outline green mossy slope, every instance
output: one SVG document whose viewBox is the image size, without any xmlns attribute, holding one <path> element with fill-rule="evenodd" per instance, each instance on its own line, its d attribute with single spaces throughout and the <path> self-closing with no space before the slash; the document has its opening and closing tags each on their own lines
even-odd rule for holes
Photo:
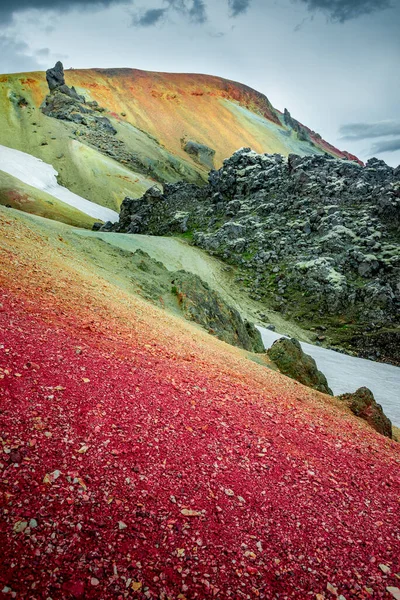
<svg viewBox="0 0 400 600">
<path fill-rule="evenodd" d="M 6 173 L 0 171 L 0 204 L 49 219 L 62 222 L 68 225 L 84 228 L 91 229 L 96 219 L 87 215 L 79 210 L 44 192 L 28 185 L 22 182 L 18 179 Z"/>
</svg>

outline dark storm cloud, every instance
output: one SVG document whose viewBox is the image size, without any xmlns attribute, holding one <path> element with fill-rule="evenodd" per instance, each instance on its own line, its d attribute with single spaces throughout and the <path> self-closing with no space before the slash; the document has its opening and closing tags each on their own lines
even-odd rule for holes
<svg viewBox="0 0 400 600">
<path fill-rule="evenodd" d="M 331 20 L 343 23 L 346 21 L 359 17 L 366 14 L 370 14 L 378 11 L 386 9 L 391 7 L 391 0 L 296 0 L 305 4 L 311 12 L 321 11 L 328 15 Z"/>
<path fill-rule="evenodd" d="M 250 6 L 251 2 L 251 0 L 228 0 L 228 2 L 232 16 L 235 17 L 241 14 L 246 12 Z"/>
<path fill-rule="evenodd" d="M 389 152 L 394 152 L 400 150 L 400 138 L 388 141 L 379 141 L 374 144 L 371 149 L 371 155 L 378 154 Z"/>
<path fill-rule="evenodd" d="M 299 2 L 306 6 L 310 12 L 315 12 L 320 11 L 324 13 L 328 16 L 329 20 L 342 23 L 349 20 L 368 14 L 383 10 L 391 7 L 391 0 L 292 0 L 295 2 Z M 200 23 L 205 23 L 207 19 L 206 0 L 164 0 L 165 8 L 148 8 L 133 18 L 133 24 L 141 26 L 149 26 L 157 24 L 170 13 L 174 11 L 194 22 Z M 253 0 L 219 0 L 228 6 L 230 16 L 234 18 L 246 13 L 253 3 Z M 268 7 L 259 10 L 260 16 L 268 11 Z M 86 0 L 78 0 L 83 3 Z"/>
<path fill-rule="evenodd" d="M 118 4 L 123 2 L 125 0 L 18 0 L 17 4 L 15 0 L 0 0 L 0 23 L 3 24 L 10 22 L 15 13 L 30 9 L 38 9 L 59 10 L 66 11 L 76 7 L 96 7 L 100 8 L 109 6 L 113 4 Z"/>
<path fill-rule="evenodd" d="M 323 11 L 332 21 L 343 22 L 367 14 L 386 9 L 391 6 L 391 0 L 294 0 L 307 6 L 310 12 Z M 15 0 L 0 0 L 0 23 L 4 25 L 11 21 L 13 14 L 29 9 L 56 10 L 66 11 L 77 7 L 90 8 L 103 8 L 115 4 L 127 3 L 134 0 L 18 0 L 17 4 Z M 155 24 L 161 20 L 170 10 L 176 10 L 195 22 L 204 24 L 207 20 L 205 0 L 164 0 L 167 6 L 163 8 L 150 7 L 139 17 L 135 17 L 134 23 L 140 25 L 147 26 Z M 222 0 L 228 4 L 231 16 L 236 17 L 246 12 L 254 0 Z"/>
<path fill-rule="evenodd" d="M 340 128 L 339 132 L 343 140 L 360 140 L 383 137 L 387 136 L 400 135 L 400 121 L 383 121 L 376 123 L 352 123 L 344 125 Z"/>
<path fill-rule="evenodd" d="M 204 23 L 207 21 L 207 17 L 206 8 L 204 0 L 165 0 L 168 5 L 167 11 L 169 10 L 173 10 L 179 13 L 188 18 L 192 21 L 198 23 Z"/>
</svg>

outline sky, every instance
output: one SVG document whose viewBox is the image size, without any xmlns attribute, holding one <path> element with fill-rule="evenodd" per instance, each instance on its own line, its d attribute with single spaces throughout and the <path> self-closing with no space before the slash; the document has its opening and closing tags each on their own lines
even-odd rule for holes
<svg viewBox="0 0 400 600">
<path fill-rule="evenodd" d="M 203 73 L 220 76 L 246 84 L 265 94 L 276 108 L 289 110 L 294 118 L 316 131 L 340 149 L 354 153 L 363 160 L 376 156 L 396 167 L 400 162 L 400 0 L 33 0 L 0 0 L 0 73 L 22 72 L 47 69 L 60 59 L 66 68 L 127 67 L 156 71 Z"/>
</svg>

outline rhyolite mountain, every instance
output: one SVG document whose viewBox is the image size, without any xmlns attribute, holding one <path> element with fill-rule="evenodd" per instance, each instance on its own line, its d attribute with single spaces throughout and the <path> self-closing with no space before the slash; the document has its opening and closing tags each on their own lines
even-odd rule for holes
<svg viewBox="0 0 400 600">
<path fill-rule="evenodd" d="M 331 146 L 317 134 L 293 119 L 287 109 L 283 114 L 275 109 L 264 95 L 244 85 L 217 77 L 195 74 L 166 74 L 127 69 L 64 70 L 60 62 L 46 73 L 40 72 L 6 75 L 0 75 L 0 144 L 29 153 L 51 164 L 58 171 L 60 183 L 86 199 L 117 210 L 125 196 L 139 196 L 155 182 L 165 183 L 183 180 L 194 183 L 206 182 L 210 168 L 219 168 L 224 160 L 240 147 L 250 146 L 257 152 L 306 155 L 327 153 L 340 158 L 355 158 Z M 23 201 L 19 205 L 14 196 L 12 206 L 24 208 Z M 1 201 L 7 203 L 4 194 Z"/>
<path fill-rule="evenodd" d="M 0 143 L 32 154 L 52 164 L 59 173 L 59 181 L 70 190 L 100 205 L 121 211 L 120 223 L 103 229 L 121 232 L 185 236 L 198 246 L 224 260 L 236 269 L 235 276 L 259 305 L 262 320 L 263 307 L 274 310 L 297 322 L 321 341 L 362 353 L 367 357 L 399 363 L 399 171 L 374 158 L 365 167 L 354 157 L 333 147 L 289 115 L 276 110 L 265 96 L 239 83 L 203 75 L 152 73 L 127 69 L 67 70 L 60 62 L 46 72 L 0 76 Z M 51 217 L 75 224 L 77 218 L 66 205 L 62 210 L 46 198 L 0 172 L 0 203 Z M 243 146 L 251 146 L 251 150 L 234 151 Z M 81 226 L 89 225 L 79 216 Z"/>
<path fill-rule="evenodd" d="M 299 253 L 324 251 L 338 244 L 338 257 L 322 266 L 319 253 L 299 271 L 310 283 L 318 271 L 345 286 L 335 270 L 359 264 L 362 279 L 378 267 L 377 279 L 393 277 L 381 265 L 390 263 L 389 237 L 396 214 L 395 173 L 374 162 L 363 169 L 354 162 L 323 157 L 323 143 L 289 117 L 275 112 L 265 99 L 243 86 L 211 78 L 149 74 L 132 71 L 69 71 L 66 80 L 60 64 L 46 74 L 3 76 L 0 115 L 0 157 L 6 145 L 43 158 L 60 172 L 60 182 L 92 201 L 117 209 L 123 199 L 120 224 L 132 232 L 144 227 L 164 228 L 165 237 L 90 231 L 91 221 L 34 187 L 35 169 L 27 169 L 27 156 L 11 151 L 31 182 L 0 172 L 0 200 L 8 206 L 0 206 L 0 495 L 1 501 L 0 588 L 5 598 L 99 599 L 244 599 L 399 598 L 400 544 L 398 523 L 400 446 L 391 437 L 392 427 L 365 388 L 341 398 L 332 398 L 322 375 L 292 340 L 274 345 L 279 369 L 307 385 L 276 372 L 267 354 L 257 354 L 256 331 L 246 323 L 262 308 L 268 311 L 267 300 L 251 300 L 234 278 L 257 273 L 253 296 L 276 284 L 284 301 L 296 282 L 290 279 Z M 357 261 L 367 250 L 357 239 L 368 240 L 377 260 Z M 299 326 L 270 311 L 286 334 Z M 364 181 L 365 207 L 356 197 L 357 180 Z M 255 252 L 258 232 L 265 241 L 265 256 Z M 354 234 L 357 253 L 343 261 Z M 252 145 L 255 151 L 241 150 L 225 161 L 239 147 Z M 336 203 L 341 181 L 348 189 Z M 382 192 L 371 182 L 379 173 Z M 50 219 L 31 214 L 38 207 Z M 332 226 L 334 239 L 322 231 Z"/>
</svg>

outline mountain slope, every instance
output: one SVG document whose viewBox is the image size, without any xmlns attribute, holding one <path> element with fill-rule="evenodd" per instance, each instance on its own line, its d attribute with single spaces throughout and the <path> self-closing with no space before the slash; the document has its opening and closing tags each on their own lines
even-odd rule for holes
<svg viewBox="0 0 400 600">
<path fill-rule="evenodd" d="M 333 590 L 347 598 L 391 598 L 388 588 L 397 588 L 400 550 L 398 515 L 400 447 L 349 414 L 335 399 L 322 395 L 246 359 L 244 353 L 167 314 L 99 275 L 101 265 L 78 258 L 74 246 L 58 234 L 56 226 L 0 207 L 0 327 L 1 427 L 2 433 L 1 488 L 4 511 L 0 525 L 4 543 L 0 545 L 0 581 L 3 592 L 21 598 L 115 598 L 128 592 L 137 598 L 292 598 L 321 597 Z"/>
<path fill-rule="evenodd" d="M 18 181 L 35 188 L 39 191 L 47 193 L 56 199 L 94 218 L 102 220 L 114 220 L 119 215 L 116 212 L 80 197 L 66 188 L 59 185 L 56 178 L 57 174 L 53 167 L 36 158 L 31 155 L 0 145 L 0 163 L 3 171 Z"/>
<path fill-rule="evenodd" d="M 51 219 L 78 227 L 90 228 L 97 220 L 43 191 L 29 185 L 25 184 L 19 179 L 5 172 L 0 171 L 0 204 L 21 210 L 25 212 Z"/>
<path fill-rule="evenodd" d="M 44 115 L 40 108 L 49 90 L 44 72 L 0 76 L 0 144 L 29 153 L 52 165 L 59 173 L 60 183 L 79 195 L 109 208 L 117 209 L 125 196 L 138 196 L 155 181 L 163 183 L 182 179 L 195 183 L 205 180 L 211 166 L 217 167 L 239 147 L 248 146 L 259 152 L 306 155 L 328 152 L 345 159 L 348 155 L 339 151 L 293 119 L 287 111 L 283 115 L 273 108 L 265 96 L 241 84 L 206 75 L 154 73 L 128 69 L 93 69 L 89 70 L 68 70 L 65 74 L 66 83 L 81 95 L 107 118 L 114 133 L 107 135 L 85 125 L 84 115 L 78 120 L 61 120 Z M 82 108 L 87 112 L 89 104 Z"/>
</svg>

